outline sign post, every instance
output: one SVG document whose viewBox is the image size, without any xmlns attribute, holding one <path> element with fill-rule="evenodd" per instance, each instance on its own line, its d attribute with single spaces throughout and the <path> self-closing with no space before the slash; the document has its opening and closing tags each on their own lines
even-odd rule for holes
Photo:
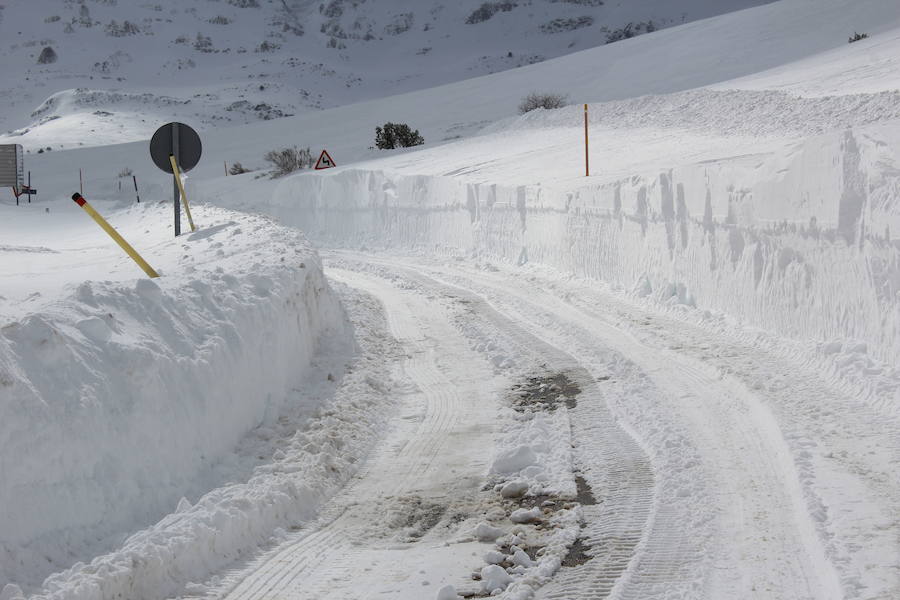
<svg viewBox="0 0 900 600">
<path fill-rule="evenodd" d="M 187 125 L 175 121 L 162 126 L 154 134 L 150 143 L 150 154 L 155 165 L 165 172 L 173 175 L 174 220 L 175 236 L 179 236 L 181 232 L 181 204 L 180 199 L 182 186 L 180 179 L 180 171 L 186 172 L 195 167 L 198 163 L 202 154 L 202 144 L 196 131 Z M 187 200 L 185 196 L 185 207 L 187 208 Z"/>
<path fill-rule="evenodd" d="M 180 194 L 192 233 L 196 230 L 191 215 L 188 201 L 176 160 L 175 155 L 170 155 L 170 160 L 172 167 L 175 180 L 180 192 Z"/>
<path fill-rule="evenodd" d="M 18 197 L 23 189 L 25 184 L 24 179 L 24 153 L 23 146 L 19 144 L 6 144 L 0 146 L 0 187 L 12 187 L 16 197 L 18 206 Z"/>
</svg>

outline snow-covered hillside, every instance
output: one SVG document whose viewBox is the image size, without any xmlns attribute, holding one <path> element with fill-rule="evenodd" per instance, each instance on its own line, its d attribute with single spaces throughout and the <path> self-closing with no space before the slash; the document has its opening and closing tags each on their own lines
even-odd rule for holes
<svg viewBox="0 0 900 600">
<path fill-rule="evenodd" d="M 869 600 L 900 597 L 900 484 L 900 241 L 900 14 L 894 0 L 782 0 L 486 76 L 271 121 L 203 130 L 204 158 L 186 181 L 202 231 L 171 240 L 171 180 L 149 163 L 146 141 L 28 155 L 39 196 L 30 207 L 3 201 L 0 255 L 0 384 L 0 454 L 0 548 L 0 575 L 40 598 L 366 598 L 455 600 L 495 591 L 504 599 L 656 598 Z M 164 280 L 150 285 L 70 200 L 82 168 L 86 195 L 164 269 Z M 272 179 L 262 170 L 265 151 L 294 144 L 329 149 L 339 168 Z M 389 120 L 409 122 L 426 136 L 422 149 L 372 150 L 372 128 Z M 617 4 L 531 2 L 461 30 L 529 14 L 533 28 L 555 10 L 629 10 Z M 347 53 L 347 71 L 366 65 L 372 78 L 388 76 L 354 52 L 380 41 L 329 36 L 317 29 L 322 52 Z M 536 88 L 568 94 L 573 106 L 513 117 L 521 97 Z M 56 119 L 27 135 L 76 139 L 85 132 L 75 119 Z M 589 103 L 591 176 L 585 176 L 581 101 Z M 144 204 L 132 207 L 133 189 L 117 175 L 127 167 L 137 175 Z M 377 4 L 344 5 L 342 30 Z M 237 160 L 257 171 L 225 178 L 222 165 Z M 153 376 L 119 368 L 150 355 Z M 318 258 L 292 226 L 323 248 L 325 288 Z M 311 343 L 323 331 L 337 347 Z M 128 439 L 154 440 L 135 452 Z M 92 15 L 111 6 L 88 2 Z M 21 597 L 11 585 L 0 600 Z M 855 30 L 869 36 L 848 45 Z"/>
<path fill-rule="evenodd" d="M 150 136 L 159 117 L 194 122 L 204 128 L 277 118 L 423 88 L 522 66 L 631 36 L 762 3 L 767 0 L 685 0 L 676 4 L 654 0 L 621 3 L 596 0 L 461 1 L 427 0 L 329 0 L 321 3 L 307 0 L 186 0 L 178 3 L 93 0 L 38 0 L 0 4 L 0 62 L 5 76 L 0 91 L 5 106 L 0 112 L 0 128 L 32 151 L 122 142 Z M 75 128 L 77 136 L 65 134 Z"/>
</svg>

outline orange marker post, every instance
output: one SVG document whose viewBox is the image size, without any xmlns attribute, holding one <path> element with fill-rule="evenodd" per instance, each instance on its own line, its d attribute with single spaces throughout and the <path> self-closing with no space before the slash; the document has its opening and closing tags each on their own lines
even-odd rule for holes
<svg viewBox="0 0 900 600">
<path fill-rule="evenodd" d="M 72 199 L 88 213 L 97 223 L 141 268 L 150 278 L 157 278 L 159 275 L 109 223 L 83 198 L 80 193 L 73 194 Z"/>
<path fill-rule="evenodd" d="M 590 177 L 589 166 L 589 144 L 588 111 L 588 104 L 584 103 L 584 123 L 585 145 L 585 171 L 586 177 Z"/>
</svg>

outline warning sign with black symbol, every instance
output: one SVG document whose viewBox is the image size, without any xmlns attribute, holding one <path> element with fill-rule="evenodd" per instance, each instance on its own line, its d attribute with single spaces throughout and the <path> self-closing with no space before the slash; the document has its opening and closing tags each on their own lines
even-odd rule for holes
<svg viewBox="0 0 900 600">
<path fill-rule="evenodd" d="M 323 150 L 315 166 L 316 170 L 331 168 L 336 166 L 332 158 L 327 151 L 328 150 Z"/>
</svg>

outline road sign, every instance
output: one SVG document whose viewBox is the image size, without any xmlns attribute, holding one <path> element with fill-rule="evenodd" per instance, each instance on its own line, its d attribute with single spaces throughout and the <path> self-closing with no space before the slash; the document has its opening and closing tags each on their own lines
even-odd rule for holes
<svg viewBox="0 0 900 600">
<path fill-rule="evenodd" d="M 24 155 L 23 146 L 19 144 L 7 144 L 5 145 L 0 145 L 0 187 L 14 187 L 18 192 L 24 185 Z"/>
<path fill-rule="evenodd" d="M 196 131 L 189 126 L 181 123 L 173 122 L 162 126 L 154 134 L 150 143 L 150 154 L 156 166 L 165 172 L 172 174 L 173 172 L 169 156 L 174 154 L 180 170 L 186 172 L 195 167 L 198 163 L 202 154 L 202 144 L 199 136 Z"/>
<path fill-rule="evenodd" d="M 335 167 L 336 165 L 331 157 L 328 153 L 327 150 L 323 150 L 315 166 L 315 170 L 320 170 Z"/>
<path fill-rule="evenodd" d="M 37 195 L 38 192 L 37 189 L 31 187 L 26 185 L 21 189 L 20 194 L 23 195 Z"/>
<path fill-rule="evenodd" d="M 174 218 L 174 233 L 176 238 L 181 232 L 180 220 L 181 216 L 181 209 L 179 200 L 181 183 L 174 174 L 173 164 L 177 166 L 179 171 L 186 172 L 196 166 L 200 159 L 202 152 L 202 145 L 199 135 L 190 127 L 181 123 L 173 122 L 160 127 L 154 134 L 150 143 L 150 151 L 151 157 L 156 166 L 167 173 L 173 174 Z"/>
</svg>

